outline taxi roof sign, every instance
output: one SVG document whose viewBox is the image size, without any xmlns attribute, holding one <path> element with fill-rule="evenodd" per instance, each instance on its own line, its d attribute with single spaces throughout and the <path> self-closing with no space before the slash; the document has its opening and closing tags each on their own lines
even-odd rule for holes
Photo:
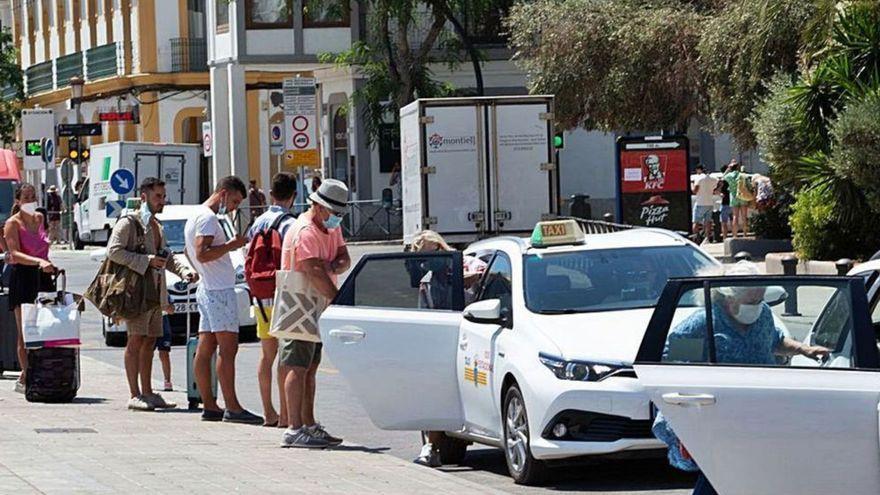
<svg viewBox="0 0 880 495">
<path fill-rule="evenodd" d="M 548 247 L 558 245 L 566 245 L 583 243 L 585 240 L 585 234 L 576 221 L 572 219 L 559 220 L 539 222 L 536 226 L 531 237 L 531 243 L 532 247 Z"/>
</svg>

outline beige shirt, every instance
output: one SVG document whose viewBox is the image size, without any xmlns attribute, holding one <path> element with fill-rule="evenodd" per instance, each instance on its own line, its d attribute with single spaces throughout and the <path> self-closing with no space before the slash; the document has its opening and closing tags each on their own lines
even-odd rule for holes
<svg viewBox="0 0 880 495">
<path fill-rule="evenodd" d="M 127 267 L 142 275 L 146 274 L 148 270 L 152 272 L 153 280 L 159 285 L 160 293 L 160 300 L 163 305 L 167 304 L 168 298 L 164 270 L 157 270 L 150 267 L 149 262 L 149 256 L 157 254 L 160 249 L 167 249 L 161 224 L 154 216 L 150 223 L 150 228 L 146 229 L 144 241 L 145 253 L 138 253 L 138 246 L 137 230 L 134 222 L 142 226 L 142 222 L 138 216 L 132 215 L 124 218 L 120 218 L 115 225 L 108 243 L 108 256 L 111 261 Z M 183 279 L 191 272 L 187 266 L 177 261 L 173 255 L 167 259 L 166 268 Z"/>
</svg>

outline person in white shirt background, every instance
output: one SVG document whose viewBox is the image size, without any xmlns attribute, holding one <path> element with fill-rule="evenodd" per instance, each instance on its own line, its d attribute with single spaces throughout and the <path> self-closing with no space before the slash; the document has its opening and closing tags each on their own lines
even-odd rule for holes
<svg viewBox="0 0 880 495">
<path fill-rule="evenodd" d="M 695 238 L 700 239 L 700 230 L 702 226 L 702 237 L 707 238 L 711 236 L 712 218 L 714 206 L 714 191 L 718 181 L 705 173 L 705 169 L 702 165 L 698 165 L 695 169 L 696 174 L 692 181 L 692 190 L 694 197 L 694 201 L 692 215 L 692 220 L 693 224 L 692 229 Z"/>
</svg>

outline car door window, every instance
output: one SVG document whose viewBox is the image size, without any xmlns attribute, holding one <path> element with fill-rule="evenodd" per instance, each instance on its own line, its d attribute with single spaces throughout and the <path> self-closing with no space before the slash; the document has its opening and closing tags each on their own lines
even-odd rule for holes
<svg viewBox="0 0 880 495">
<path fill-rule="evenodd" d="M 504 253 L 499 252 L 495 257 L 487 270 L 482 282 L 482 289 L 478 300 L 500 299 L 501 303 L 501 307 L 502 311 L 506 310 L 512 315 L 512 267 L 509 257 Z"/>
<path fill-rule="evenodd" d="M 692 288 L 682 291 L 670 316 L 669 331 L 663 347 L 662 361 L 672 363 L 709 363 L 730 365 L 785 366 L 820 366 L 834 368 L 855 368 L 854 307 L 850 284 L 829 279 L 821 282 L 787 282 L 779 285 L 768 282 L 708 282 L 705 286 Z M 820 346 L 829 350 L 828 355 L 817 360 L 800 355 L 793 351 L 801 345 Z"/>
<path fill-rule="evenodd" d="M 339 305 L 420 310 L 463 310 L 463 299 L 461 253 L 414 253 L 390 255 L 369 255 L 362 260 L 345 282 L 334 304 Z"/>
</svg>

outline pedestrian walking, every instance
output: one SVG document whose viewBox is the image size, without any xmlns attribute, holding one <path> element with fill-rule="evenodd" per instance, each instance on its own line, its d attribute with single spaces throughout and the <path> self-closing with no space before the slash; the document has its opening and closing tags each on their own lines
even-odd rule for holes
<svg viewBox="0 0 880 495">
<path fill-rule="evenodd" d="M 282 252 L 282 270 L 293 270 L 304 274 L 305 284 L 319 293 L 323 299 L 322 303 L 312 316 L 317 320 L 321 312 L 337 294 L 337 277 L 350 267 L 351 261 L 340 227 L 344 213 L 348 211 L 349 190 L 343 182 L 333 179 L 325 179 L 309 197 L 310 209 L 299 217 L 285 235 Z M 279 356 L 287 399 L 288 427 L 282 437 L 282 447 L 322 448 L 342 444 L 342 439 L 330 435 L 314 417 L 314 408 L 316 389 L 316 373 L 321 360 L 322 343 L 298 340 L 284 339 L 279 343 Z"/>
<path fill-rule="evenodd" d="M 263 191 L 259 188 L 257 186 L 256 180 L 251 179 L 249 182 L 248 198 L 249 202 L 251 219 L 254 219 L 261 215 L 265 212 L 266 201 L 266 197 Z"/>
<path fill-rule="evenodd" d="M 714 207 L 714 193 L 715 187 L 718 181 L 705 173 L 705 169 L 702 165 L 698 165 L 695 169 L 696 175 L 693 181 L 692 191 L 694 196 L 694 202 L 692 216 L 694 238 L 699 245 L 701 238 L 710 238 L 712 230 L 712 215 Z"/>
<path fill-rule="evenodd" d="M 755 199 L 751 189 L 751 180 L 752 176 L 743 172 L 740 164 L 734 158 L 728 167 L 727 172 L 722 178 L 728 183 L 730 194 L 730 204 L 732 208 L 732 237 L 737 237 L 739 231 L 741 228 L 744 236 L 748 233 L 748 213 L 750 202 Z"/>
<path fill-rule="evenodd" d="M 275 410 L 272 399 L 272 371 L 278 351 L 278 341 L 269 334 L 274 303 L 275 281 L 275 272 L 282 266 L 280 257 L 284 236 L 296 218 L 289 212 L 296 197 L 297 180 L 293 174 L 284 172 L 276 174 L 273 178 L 270 191 L 271 205 L 266 212 L 256 218 L 247 235 L 249 245 L 246 259 L 245 272 L 256 305 L 254 309 L 257 322 L 257 334 L 261 344 L 261 354 L 258 364 L 258 379 L 264 414 L 264 426 L 271 427 L 278 426 L 287 428 L 287 417 L 286 400 L 282 380 L 277 380 L 280 399 L 280 414 Z M 280 364 L 276 375 L 281 376 Z"/>
<path fill-rule="evenodd" d="M 164 379 L 163 384 L 163 391 L 169 392 L 173 390 L 173 386 L 171 374 L 171 367 L 170 354 L 172 343 L 172 337 L 170 317 L 174 312 L 174 307 L 169 304 L 166 308 L 162 319 L 163 327 L 163 333 L 161 337 L 156 340 L 156 350 L 158 353 Z M 189 314 L 184 316 L 189 318 Z"/>
<path fill-rule="evenodd" d="M 729 185 L 726 180 L 722 179 L 717 182 L 714 193 L 721 196 L 721 202 L 719 218 L 720 222 L 722 240 L 729 236 L 732 228 L 732 208 L 730 204 L 731 198 Z"/>
<path fill-rule="evenodd" d="M 243 182 L 235 176 L 229 176 L 219 180 L 213 194 L 203 203 L 199 213 L 186 221 L 185 230 L 186 254 L 201 280 L 196 291 L 196 300 L 200 316 L 198 345 L 194 362 L 195 379 L 204 407 L 201 420 L 253 424 L 262 424 L 262 418 L 244 409 L 238 400 L 235 388 L 235 362 L 238 349 L 238 339 L 239 325 L 237 299 L 235 291 L 235 271 L 229 253 L 241 248 L 246 244 L 246 237 L 237 234 L 233 239 L 228 239 L 217 215 L 232 214 L 247 197 L 247 191 Z M 225 403 L 226 410 L 220 408 L 212 392 L 212 355 L 220 348 L 216 362 L 216 371 Z"/>
<path fill-rule="evenodd" d="M 165 182 L 155 177 L 148 177 L 142 181 L 139 188 L 141 204 L 138 212 L 124 216 L 116 222 L 108 243 L 108 257 L 111 262 L 127 267 L 134 272 L 144 276 L 144 282 L 158 287 L 159 301 L 166 302 L 148 309 L 142 314 L 125 321 L 127 332 L 127 342 L 124 355 L 125 370 L 130 392 L 128 408 L 137 411 L 147 411 L 176 408 L 176 404 L 167 401 L 152 389 L 152 362 L 157 339 L 164 335 L 163 310 L 169 311 L 168 296 L 166 289 L 165 274 L 166 269 L 187 281 L 195 281 L 196 275 L 189 268 L 176 260 L 167 248 L 163 228 L 156 216 L 164 210 L 166 192 Z"/>
<path fill-rule="evenodd" d="M 47 213 L 49 228 L 49 240 L 51 244 L 64 242 L 63 232 L 61 228 L 61 214 L 63 210 L 63 204 L 61 196 L 58 192 L 57 187 L 53 185 L 48 188 L 47 195 Z"/>
<path fill-rule="evenodd" d="M 45 227 L 43 215 L 37 212 L 37 196 L 35 187 L 28 183 L 22 183 L 16 191 L 10 218 L 6 220 L 4 227 L 4 235 L 7 252 L 6 260 L 10 264 L 9 295 L 9 309 L 14 312 L 18 331 L 17 352 L 22 371 L 20 378 L 15 384 L 15 392 L 25 393 L 26 375 L 28 356 L 22 331 L 22 304 L 34 304 L 39 292 L 55 290 L 50 274 L 55 273 L 56 268 L 49 260 L 49 242 Z"/>
</svg>

